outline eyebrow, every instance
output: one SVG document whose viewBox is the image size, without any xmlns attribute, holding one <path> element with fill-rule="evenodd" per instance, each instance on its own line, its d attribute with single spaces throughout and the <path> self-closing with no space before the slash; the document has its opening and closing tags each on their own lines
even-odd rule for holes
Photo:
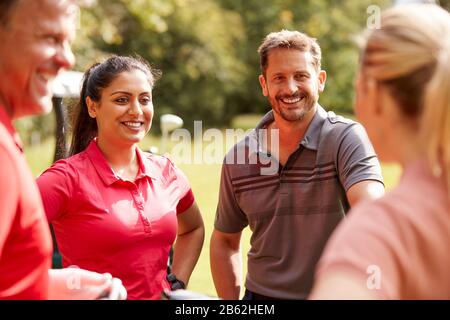
<svg viewBox="0 0 450 320">
<path fill-rule="evenodd" d="M 116 94 L 120 94 L 133 95 L 133 94 L 127 91 L 118 90 L 120 91 L 115 91 L 111 93 L 111 97 L 112 96 Z M 140 95 L 146 94 L 149 95 L 152 93 L 148 91 L 146 91 L 139 94 Z"/>
<path fill-rule="evenodd" d="M 310 75 L 310 72 L 306 70 L 298 70 L 293 72 L 295 73 L 293 74 L 301 74 Z M 273 74 L 272 73 L 271 77 L 280 76 L 280 75 L 284 76 L 286 74 L 282 72 L 278 72 Z"/>
</svg>

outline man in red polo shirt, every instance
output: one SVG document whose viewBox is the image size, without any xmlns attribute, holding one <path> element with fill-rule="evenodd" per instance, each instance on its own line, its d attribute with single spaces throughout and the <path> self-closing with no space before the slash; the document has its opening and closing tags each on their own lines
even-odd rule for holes
<svg viewBox="0 0 450 320">
<path fill-rule="evenodd" d="M 78 9 L 73 0 L 0 0 L 0 73 L 2 77 L 0 84 L 0 299 L 94 299 L 113 288 L 111 275 L 95 273 L 79 269 L 49 270 L 52 247 L 49 230 L 39 193 L 33 177 L 26 163 L 18 136 L 13 127 L 12 121 L 24 116 L 51 111 L 52 81 L 61 69 L 70 68 L 74 63 L 74 57 L 69 46 L 75 35 L 75 23 Z"/>
</svg>

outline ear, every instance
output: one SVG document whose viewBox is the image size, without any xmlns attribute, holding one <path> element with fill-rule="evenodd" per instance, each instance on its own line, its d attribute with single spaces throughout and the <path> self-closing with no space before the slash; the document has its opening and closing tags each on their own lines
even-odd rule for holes
<svg viewBox="0 0 450 320">
<path fill-rule="evenodd" d="M 355 114 L 359 121 L 363 122 L 372 121 L 377 121 L 382 114 L 382 109 L 380 98 L 379 85 L 377 81 L 362 71 L 358 71 L 354 81 L 355 95 L 354 108 Z"/>
<path fill-rule="evenodd" d="M 268 95 L 268 92 L 266 80 L 264 75 L 259 75 L 259 82 L 262 89 L 262 92 L 265 97 L 269 96 Z"/>
<path fill-rule="evenodd" d="M 368 107 L 372 108 L 372 113 L 378 116 L 382 115 L 384 111 L 383 103 L 381 103 L 381 101 L 380 86 L 376 80 L 369 76 L 365 83 L 365 88 L 367 91 L 367 95 L 368 99 L 366 99 L 372 103 L 368 103 Z"/>
<path fill-rule="evenodd" d="M 89 114 L 91 118 L 96 118 L 96 115 L 97 103 L 94 101 L 88 96 L 87 98 L 86 96 L 86 103 L 88 111 Z"/>
<path fill-rule="evenodd" d="M 327 78 L 327 75 L 325 70 L 320 70 L 318 74 L 318 88 L 319 92 L 323 92 L 325 87 L 325 83 Z"/>
</svg>

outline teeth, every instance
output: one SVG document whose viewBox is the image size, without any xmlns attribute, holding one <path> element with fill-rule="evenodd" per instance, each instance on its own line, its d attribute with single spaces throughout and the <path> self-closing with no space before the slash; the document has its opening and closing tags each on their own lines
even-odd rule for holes
<svg viewBox="0 0 450 320">
<path fill-rule="evenodd" d="M 140 122 L 124 122 L 125 125 L 131 127 L 137 128 L 141 126 L 142 123 Z"/>
<path fill-rule="evenodd" d="M 299 97 L 296 98 L 284 99 L 281 100 L 285 103 L 291 104 L 299 102 L 302 99 Z"/>
<path fill-rule="evenodd" d="M 48 81 L 53 79 L 55 77 L 51 74 L 41 73 L 42 78 L 43 78 Z"/>
</svg>

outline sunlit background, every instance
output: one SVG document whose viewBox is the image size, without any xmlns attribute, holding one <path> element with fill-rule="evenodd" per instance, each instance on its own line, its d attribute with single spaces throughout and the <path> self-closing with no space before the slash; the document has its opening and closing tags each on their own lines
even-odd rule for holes
<svg viewBox="0 0 450 320">
<path fill-rule="evenodd" d="M 185 128 L 192 129 L 195 120 L 202 120 L 204 128 L 253 128 L 262 114 L 270 109 L 260 90 L 257 78 L 259 71 L 259 59 L 257 48 L 267 33 L 283 29 L 300 30 L 318 39 L 323 52 L 322 67 L 329 73 L 325 91 L 320 98 L 320 103 L 328 110 L 352 117 L 353 91 L 353 80 L 358 61 L 358 50 L 354 42 L 355 37 L 367 24 L 369 16 L 368 6 L 375 5 L 382 9 L 390 5 L 392 1 L 349 0 L 345 1 L 325 0 L 154 0 L 90 0 L 90 5 L 81 10 L 79 28 L 74 50 L 77 60 L 75 70 L 82 71 L 95 62 L 113 53 L 126 55 L 139 54 L 164 73 L 154 90 L 155 118 L 151 132 L 141 144 L 142 149 L 148 150 L 152 146 L 161 148 L 159 116 L 168 113 L 178 115 L 183 119 Z M 204 218 L 206 230 L 205 244 L 198 264 L 192 276 L 189 289 L 215 296 L 209 265 L 209 238 L 212 231 L 218 193 L 221 165 L 179 164 L 188 176 Z M 27 160 L 36 176 L 52 164 L 55 147 L 55 114 L 16 121 L 16 125 L 24 142 Z M 382 165 L 387 187 L 393 187 L 400 175 L 400 168 L 395 165 Z M 244 262 L 249 242 L 249 232 L 245 231 L 243 242 Z M 75 100 L 65 99 L 64 106 L 69 113 Z M 449 10 L 450 0 L 440 3 Z M 166 148 L 170 151 L 170 140 Z"/>
</svg>

